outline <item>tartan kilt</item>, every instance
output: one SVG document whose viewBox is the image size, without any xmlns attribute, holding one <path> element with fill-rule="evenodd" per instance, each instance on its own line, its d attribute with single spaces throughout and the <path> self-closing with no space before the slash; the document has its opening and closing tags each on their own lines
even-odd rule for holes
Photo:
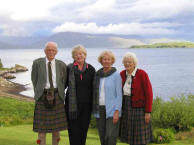
<svg viewBox="0 0 194 145">
<path fill-rule="evenodd" d="M 56 101 L 56 106 L 51 109 L 49 109 L 45 108 L 44 101 L 44 95 L 40 96 L 42 97 L 37 101 L 36 102 L 34 112 L 33 129 L 34 132 L 47 133 L 55 132 L 67 129 L 67 122 L 65 109 L 64 105 L 64 101 L 58 96 L 58 93 L 55 93 Z"/>
<path fill-rule="evenodd" d="M 137 145 L 146 144 L 152 141 L 152 133 L 151 120 L 148 125 L 145 122 L 145 109 L 143 108 L 132 108 L 131 101 L 131 97 L 129 96 L 125 96 L 124 94 L 123 99 L 122 114 L 120 128 L 120 132 L 119 137 L 121 141 L 126 143 L 133 144 Z"/>
</svg>

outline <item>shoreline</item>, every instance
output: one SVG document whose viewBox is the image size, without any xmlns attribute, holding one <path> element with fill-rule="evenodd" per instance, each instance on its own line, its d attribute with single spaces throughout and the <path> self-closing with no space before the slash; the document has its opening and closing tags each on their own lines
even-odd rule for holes
<svg viewBox="0 0 194 145">
<path fill-rule="evenodd" d="M 2 86 L 0 83 L 0 97 L 7 97 L 16 99 L 30 102 L 34 102 L 34 98 L 24 95 L 20 94 L 20 92 L 27 90 L 25 87 L 26 86 L 18 83 L 16 83 L 6 80 L 10 83 L 10 85 L 6 85 Z"/>
<path fill-rule="evenodd" d="M 6 68 L 1 67 L 4 65 L 1 65 L 0 72 L 0 97 L 5 97 L 14 98 L 20 100 L 22 100 L 30 102 L 34 102 L 34 98 L 21 94 L 19 94 L 23 91 L 27 90 L 27 87 L 26 89 L 25 85 L 17 83 L 11 81 L 11 79 L 15 78 L 15 76 L 11 74 L 13 73 L 24 72 L 28 71 L 29 70 L 25 67 L 17 64 L 15 64 L 15 67 L 7 68 Z"/>
</svg>

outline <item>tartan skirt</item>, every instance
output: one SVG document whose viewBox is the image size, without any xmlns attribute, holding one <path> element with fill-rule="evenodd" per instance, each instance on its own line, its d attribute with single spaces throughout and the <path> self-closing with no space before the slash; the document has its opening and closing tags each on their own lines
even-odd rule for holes
<svg viewBox="0 0 194 145">
<path fill-rule="evenodd" d="M 66 115 L 65 111 L 64 102 L 58 95 L 58 93 L 55 93 L 56 101 L 56 106 L 51 109 L 49 109 L 45 108 L 44 101 L 44 95 L 36 102 L 34 112 L 33 129 L 33 131 L 43 133 L 48 133 L 55 132 L 67 129 L 67 122 Z"/>
<path fill-rule="evenodd" d="M 124 94 L 123 98 L 122 115 L 121 120 L 119 137 L 121 141 L 122 142 L 123 142 L 136 145 L 146 144 L 152 141 L 152 133 L 151 120 L 148 125 L 145 122 L 145 109 L 143 108 L 132 108 L 131 101 L 131 97 L 129 96 L 125 96 Z"/>
</svg>

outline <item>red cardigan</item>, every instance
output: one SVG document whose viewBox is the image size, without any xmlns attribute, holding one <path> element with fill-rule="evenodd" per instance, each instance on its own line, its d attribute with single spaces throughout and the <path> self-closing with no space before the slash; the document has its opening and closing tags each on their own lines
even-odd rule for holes
<svg viewBox="0 0 194 145">
<path fill-rule="evenodd" d="M 134 77 L 132 77 L 131 91 L 132 103 L 132 107 L 140 108 L 145 107 L 145 112 L 148 113 L 152 111 L 152 107 L 153 97 L 152 87 L 151 83 L 147 74 L 144 70 L 139 69 L 138 68 Z M 122 85 L 124 86 L 126 79 L 126 70 L 124 70 L 120 72 L 120 73 L 122 80 Z"/>
</svg>

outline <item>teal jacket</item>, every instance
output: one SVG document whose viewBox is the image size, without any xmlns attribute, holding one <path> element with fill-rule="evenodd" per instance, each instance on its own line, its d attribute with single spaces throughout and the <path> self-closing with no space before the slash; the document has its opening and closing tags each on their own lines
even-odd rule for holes
<svg viewBox="0 0 194 145">
<path fill-rule="evenodd" d="M 46 78 L 47 80 L 46 73 L 46 57 L 44 58 L 40 58 L 33 61 L 32 69 L 31 74 L 31 78 L 34 90 L 34 97 L 36 101 L 42 96 L 46 83 Z M 60 96 L 62 100 L 65 100 L 64 89 L 65 91 L 65 86 L 67 78 L 66 65 L 65 63 L 59 60 L 55 59 L 56 67 L 56 81 L 58 89 L 59 96 Z"/>
</svg>

